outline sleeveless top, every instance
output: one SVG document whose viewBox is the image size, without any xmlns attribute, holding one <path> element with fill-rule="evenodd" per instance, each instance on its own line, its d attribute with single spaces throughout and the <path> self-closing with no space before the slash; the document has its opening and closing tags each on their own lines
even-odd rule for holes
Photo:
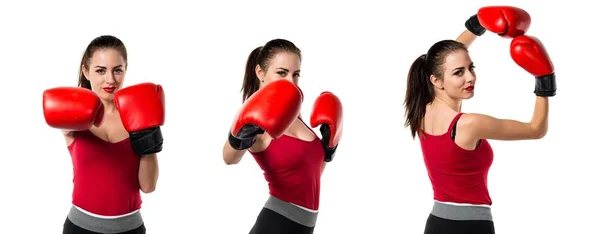
<svg viewBox="0 0 600 234">
<path fill-rule="evenodd" d="M 300 119 L 313 133 L 316 137 L 311 141 L 306 141 L 286 135 L 280 137 L 272 140 L 264 151 L 256 153 L 250 152 L 259 166 L 264 171 L 264 176 L 268 184 L 270 195 L 282 200 L 288 202 L 313 210 L 318 210 L 319 206 L 321 170 L 324 162 L 324 148 L 318 136 Z"/>
<path fill-rule="evenodd" d="M 446 133 L 442 135 L 431 135 L 421 130 L 419 136 L 424 160 L 432 186 L 435 200 L 442 202 L 447 202 L 473 204 L 491 205 L 492 203 L 488 190 L 487 183 L 488 172 L 493 162 L 493 151 L 486 139 L 482 139 L 478 145 L 474 150 L 467 150 L 456 145 L 453 139 L 456 131 L 456 124 L 462 113 L 458 113 L 452 121 Z"/>
<path fill-rule="evenodd" d="M 108 142 L 98 137 L 89 131 L 76 132 L 74 141 L 67 147 L 71 155 L 73 166 L 73 179 L 74 187 L 72 195 L 72 204 L 94 214 L 108 216 L 116 216 L 130 213 L 141 208 L 142 201 L 140 192 L 138 176 L 139 164 L 139 158 L 131 149 L 129 137 L 119 142 L 113 143 Z"/>
</svg>

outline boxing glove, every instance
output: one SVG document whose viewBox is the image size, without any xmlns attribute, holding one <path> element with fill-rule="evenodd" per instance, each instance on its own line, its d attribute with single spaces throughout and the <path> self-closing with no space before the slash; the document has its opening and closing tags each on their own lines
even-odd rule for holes
<svg viewBox="0 0 600 234">
<path fill-rule="evenodd" d="M 125 128 L 129 133 L 131 145 L 134 152 L 139 156 L 161 152 L 164 141 L 160 127 L 164 124 L 165 118 L 165 101 L 163 89 L 161 85 L 150 83 L 141 83 L 121 89 L 114 95 L 114 102 L 120 116 L 120 118 Z"/>
<path fill-rule="evenodd" d="M 232 126 L 229 133 L 229 143 L 234 149 L 241 150 L 249 148 L 255 143 L 257 134 L 262 134 L 266 131 L 271 137 L 275 139 L 281 136 L 284 132 L 293 122 L 298 116 L 300 112 L 303 95 L 299 88 L 294 84 L 284 79 L 280 79 L 272 82 L 260 89 L 248 98 L 236 115 Z"/>
<path fill-rule="evenodd" d="M 104 113 L 104 107 L 98 96 L 92 91 L 88 89 L 76 87 L 55 87 L 57 88 L 48 89 L 43 92 L 43 111 L 46 123 L 51 127 L 69 131 L 78 131 L 87 130 L 93 126 L 100 126 L 102 122 Z"/>
<path fill-rule="evenodd" d="M 315 100 L 310 119 L 311 127 L 315 128 L 320 125 L 320 130 L 322 137 L 321 141 L 325 150 L 325 157 L 324 161 L 329 162 L 333 160 L 337 147 L 342 135 L 343 129 L 343 107 L 339 98 L 331 92 L 324 92 Z"/>
<path fill-rule="evenodd" d="M 531 18 L 527 11 L 523 10 L 523 9 L 511 6 L 490 6 L 486 7 L 483 7 L 478 10 L 477 17 L 481 26 L 490 31 L 497 34 L 501 37 L 506 38 L 512 38 L 523 35 L 528 32 L 531 22 Z"/>
<path fill-rule="evenodd" d="M 514 38 L 511 43 L 510 48 L 510 54 L 515 63 L 534 76 L 536 81 L 535 89 L 534 93 L 538 96 L 548 97 L 555 96 L 557 88 L 555 79 L 554 66 L 544 46 L 540 40 L 532 36 L 523 35 Z"/>
</svg>

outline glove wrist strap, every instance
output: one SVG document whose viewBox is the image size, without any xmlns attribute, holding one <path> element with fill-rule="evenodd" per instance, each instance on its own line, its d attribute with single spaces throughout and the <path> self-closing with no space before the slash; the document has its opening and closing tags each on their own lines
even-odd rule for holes
<svg viewBox="0 0 600 234">
<path fill-rule="evenodd" d="M 552 74 L 544 76 L 538 77 L 536 77 L 535 89 L 534 93 L 538 96 L 545 97 L 551 97 L 556 95 L 557 86 L 556 83 L 555 75 L 553 72 Z"/>
<path fill-rule="evenodd" d="M 477 36 L 482 36 L 487 30 L 482 26 L 481 25 L 478 19 L 478 17 L 476 13 L 475 15 L 471 16 L 465 23 L 465 27 L 472 33 Z"/>
<path fill-rule="evenodd" d="M 336 148 L 337 150 L 337 145 L 332 148 L 328 147 L 328 145 L 324 144 L 323 145 L 325 150 L 325 154 L 324 161 L 327 162 L 331 162 L 335 156 Z"/>
<path fill-rule="evenodd" d="M 131 146 L 136 155 L 141 156 L 151 154 L 158 153 L 162 151 L 163 139 L 162 133 L 160 127 L 151 128 L 143 130 L 129 133 L 130 138 Z"/>
<path fill-rule="evenodd" d="M 240 150 L 248 149 L 249 148 L 255 143 L 256 139 L 253 137 L 254 138 L 249 138 L 241 139 L 234 136 L 229 132 L 228 140 L 230 145 L 233 149 Z"/>
</svg>

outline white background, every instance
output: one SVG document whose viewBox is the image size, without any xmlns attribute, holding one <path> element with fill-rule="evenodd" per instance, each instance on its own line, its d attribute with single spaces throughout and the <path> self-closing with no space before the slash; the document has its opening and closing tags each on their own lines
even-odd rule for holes
<svg viewBox="0 0 600 234">
<path fill-rule="evenodd" d="M 164 85 L 167 102 L 167 122 L 162 128 L 165 139 L 164 150 L 159 156 L 160 176 L 157 191 L 143 196 L 142 213 L 149 233 L 248 233 L 268 195 L 268 189 L 261 170 L 248 153 L 239 165 L 227 166 L 223 163 L 221 151 L 234 116 L 241 103 L 240 89 L 247 55 L 256 47 L 274 38 L 289 39 L 302 49 L 304 58 L 300 83 L 305 95 L 302 113 L 308 118 L 315 97 L 323 90 L 333 91 L 344 101 L 345 131 L 335 160 L 329 164 L 323 176 L 320 214 L 315 233 L 422 233 L 432 202 L 432 193 L 417 140 L 412 140 L 404 122 L 403 102 L 407 72 L 412 62 L 438 40 L 456 38 L 464 29 L 464 21 L 485 5 L 515 5 L 527 10 L 533 18 L 529 34 L 539 37 L 546 46 L 555 64 L 558 87 L 557 97 L 551 98 L 550 127 L 546 137 L 536 141 L 491 142 L 496 158 L 488 176 L 497 233 L 590 233 L 597 229 L 599 187 L 598 180 L 597 116 L 591 113 L 597 109 L 596 93 L 600 84 L 597 77 L 598 38 L 591 35 L 597 25 L 594 8 L 586 1 L 410 1 L 410 5 L 370 0 L 357 3 L 323 3 L 264 1 L 222 1 L 194 6 L 189 3 L 146 2 L 139 4 L 111 1 L 66 2 L 62 1 L 21 1 L 0 6 L 0 76 L 2 80 L 2 160 L 0 164 L 0 229 L 0 233 L 60 233 L 70 205 L 72 188 L 72 167 L 69 154 L 60 133 L 44 124 L 42 108 L 42 90 L 56 86 L 75 86 L 81 53 L 93 38 L 105 34 L 115 35 L 124 41 L 129 51 L 129 67 L 125 86 L 149 80 Z M 509 53 L 510 41 L 488 32 L 470 48 L 478 74 L 475 98 L 464 102 L 463 110 L 529 122 L 534 106 L 534 78 L 512 62 Z"/>
</svg>

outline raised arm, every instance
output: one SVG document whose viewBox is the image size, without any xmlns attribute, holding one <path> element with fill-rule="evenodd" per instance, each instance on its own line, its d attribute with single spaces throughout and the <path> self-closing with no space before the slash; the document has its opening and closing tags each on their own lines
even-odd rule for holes
<svg viewBox="0 0 600 234">
<path fill-rule="evenodd" d="M 548 128 L 548 116 L 549 104 L 547 97 L 536 97 L 536 101 L 532 117 L 529 122 L 525 122 L 508 119 L 500 119 L 490 116 L 482 114 L 465 114 L 461 119 L 463 126 L 470 130 L 472 137 L 472 141 L 483 139 L 506 140 L 523 140 L 540 139 L 545 136 Z"/>
<path fill-rule="evenodd" d="M 463 126 L 467 126 L 471 133 L 474 139 L 520 140 L 529 139 L 540 139 L 546 135 L 548 128 L 549 97 L 555 96 L 556 92 L 556 84 L 553 64 L 544 46 L 537 38 L 530 36 L 518 36 L 513 39 L 511 43 L 511 56 L 518 65 L 535 77 L 535 87 L 536 101 L 532 118 L 529 122 L 522 122 L 514 120 L 502 119 L 498 119 L 490 116 L 478 114 L 465 114 L 463 121 Z"/>
</svg>

